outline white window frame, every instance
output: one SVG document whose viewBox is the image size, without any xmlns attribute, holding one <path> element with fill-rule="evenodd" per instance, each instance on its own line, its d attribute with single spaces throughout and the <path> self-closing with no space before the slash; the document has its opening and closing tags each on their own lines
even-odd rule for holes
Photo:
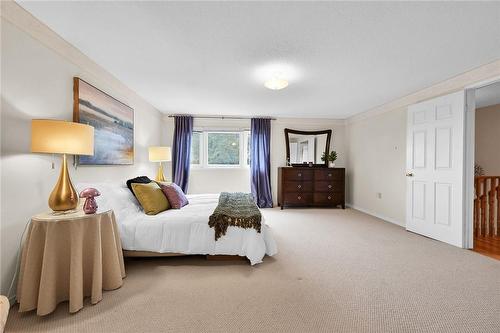
<svg viewBox="0 0 500 333">
<path fill-rule="evenodd" d="M 202 130 L 193 130 L 193 134 L 195 132 L 200 133 L 199 155 L 199 159 L 200 163 L 194 164 L 195 163 L 190 163 L 190 167 L 193 168 L 201 168 L 203 165 L 203 151 L 204 153 L 203 144 L 203 138 L 204 134 Z"/>
<path fill-rule="evenodd" d="M 243 157 L 243 161 L 242 163 L 244 168 L 250 168 L 250 162 L 249 160 L 247 164 L 247 157 L 248 153 L 252 153 L 248 151 L 249 146 L 249 142 L 251 139 L 251 134 L 250 130 L 244 130 L 242 131 L 243 137 L 243 149 L 240 149 L 241 152 L 242 150 Z M 248 159 L 251 159 L 251 155 L 250 158 Z"/>
<path fill-rule="evenodd" d="M 190 167 L 194 169 L 215 169 L 220 168 L 224 169 L 245 168 L 249 168 L 250 166 L 247 162 L 247 157 L 248 151 L 247 147 L 250 139 L 250 133 L 249 129 L 229 129 L 225 130 L 215 129 L 195 129 L 192 131 L 200 133 L 200 149 L 199 154 L 200 160 L 200 164 L 195 164 L 191 163 Z M 220 164 L 208 164 L 208 133 L 222 133 L 239 134 L 239 164 L 232 165 Z"/>
</svg>

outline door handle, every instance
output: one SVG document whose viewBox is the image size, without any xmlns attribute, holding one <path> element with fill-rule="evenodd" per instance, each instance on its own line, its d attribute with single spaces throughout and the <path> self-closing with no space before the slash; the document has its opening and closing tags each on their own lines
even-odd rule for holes
<svg viewBox="0 0 500 333">
<path fill-rule="evenodd" d="M 415 175 L 411 172 L 407 172 L 406 175 L 406 177 L 412 177 Z"/>
</svg>

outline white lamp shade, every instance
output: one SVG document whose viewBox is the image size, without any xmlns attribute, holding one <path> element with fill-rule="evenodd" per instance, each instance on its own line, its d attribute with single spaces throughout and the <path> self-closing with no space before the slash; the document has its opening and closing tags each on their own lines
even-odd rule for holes
<svg viewBox="0 0 500 333">
<path fill-rule="evenodd" d="M 155 146 L 157 147 L 149 147 L 149 160 L 152 162 L 162 162 L 171 161 L 171 147 Z"/>
<path fill-rule="evenodd" d="M 88 125 L 72 122 L 57 120 L 50 120 L 36 119 L 32 120 L 31 139 L 31 151 L 35 153 L 51 153 L 81 155 L 94 155 L 94 128 Z"/>
</svg>

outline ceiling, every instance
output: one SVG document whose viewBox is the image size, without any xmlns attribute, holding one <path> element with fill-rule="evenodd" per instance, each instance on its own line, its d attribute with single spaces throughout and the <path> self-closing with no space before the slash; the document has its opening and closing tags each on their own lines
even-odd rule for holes
<svg viewBox="0 0 500 333">
<path fill-rule="evenodd" d="M 110 72 L 162 112 L 171 113 L 238 115 L 252 116 L 347 118 L 500 58 L 500 2 L 420 2 L 379 3 L 371 2 L 182 2 L 68 2 L 17 1 L 23 7 L 65 39 Z M 290 82 L 288 88 L 277 91 L 267 90 L 262 83 L 277 71 Z"/>
</svg>

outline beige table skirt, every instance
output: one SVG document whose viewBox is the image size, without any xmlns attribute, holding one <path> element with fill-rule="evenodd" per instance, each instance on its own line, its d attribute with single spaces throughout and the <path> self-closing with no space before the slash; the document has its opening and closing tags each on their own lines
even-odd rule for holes
<svg viewBox="0 0 500 333">
<path fill-rule="evenodd" d="M 20 312 L 37 309 L 37 315 L 45 315 L 54 311 L 58 303 L 69 300 L 69 312 L 76 312 L 82 308 L 84 297 L 90 296 L 92 305 L 102 300 L 102 290 L 111 290 L 119 288 L 125 275 L 125 271 L 120 238 L 113 211 L 108 211 L 101 213 L 86 215 L 81 212 L 71 214 L 55 216 L 51 214 L 44 214 L 33 217 L 23 246 L 17 294 Z"/>
</svg>

